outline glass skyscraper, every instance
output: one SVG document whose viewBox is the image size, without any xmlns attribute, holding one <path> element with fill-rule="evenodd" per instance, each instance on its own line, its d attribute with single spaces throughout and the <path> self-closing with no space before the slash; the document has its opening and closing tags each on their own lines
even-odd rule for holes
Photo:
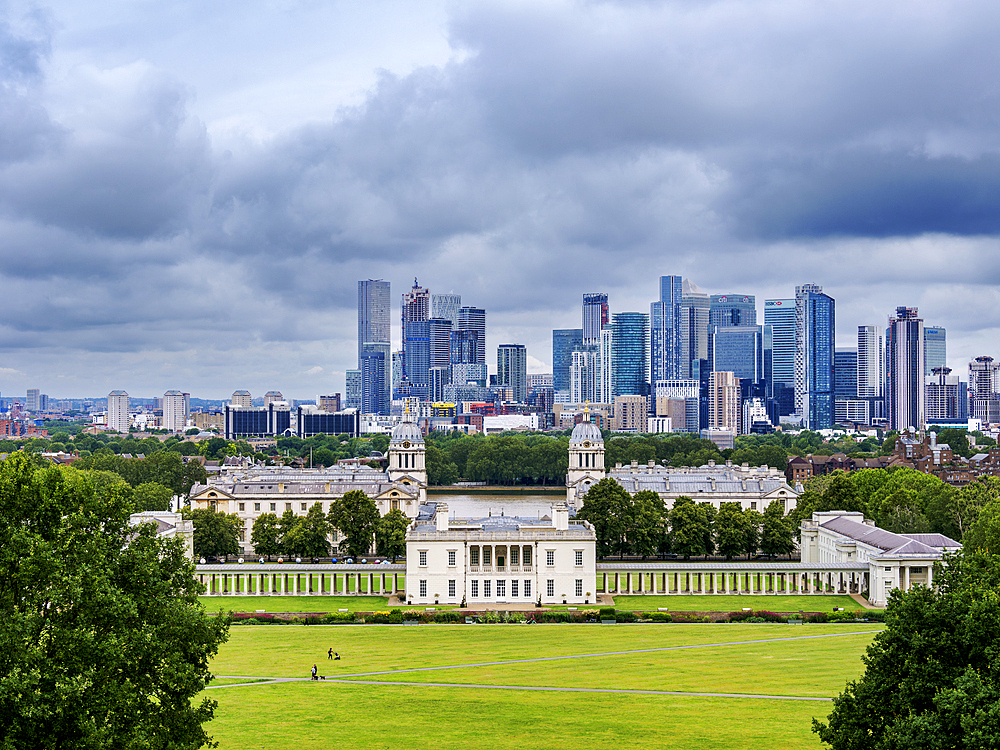
<svg viewBox="0 0 1000 750">
<path fill-rule="evenodd" d="M 500 344 L 497 350 L 497 385 L 513 388 L 514 400 L 518 403 L 524 403 L 527 398 L 527 355 L 525 346 L 520 344 Z"/>
<path fill-rule="evenodd" d="M 684 379 L 697 377 L 695 371 L 700 369 L 699 361 L 708 361 L 708 342 L 710 302 L 709 296 L 686 278 L 682 285 L 682 293 L 680 309 L 680 347 L 681 353 L 680 378 Z"/>
<path fill-rule="evenodd" d="M 390 282 L 381 280 L 363 280 L 358 282 L 358 356 L 360 361 L 361 354 L 365 351 L 364 345 L 368 343 L 389 344 L 391 340 L 390 317 Z"/>
<path fill-rule="evenodd" d="M 834 394 L 836 400 L 853 400 L 858 398 L 858 351 L 854 349 L 835 349 L 834 360 Z"/>
<path fill-rule="evenodd" d="M 470 330 L 478 332 L 478 342 L 477 359 L 476 364 L 486 365 L 486 311 L 480 308 L 468 306 L 464 306 L 459 309 L 458 314 L 458 324 L 454 328 L 457 330 Z"/>
<path fill-rule="evenodd" d="M 570 392 L 570 371 L 573 351 L 578 349 L 583 344 L 583 329 L 555 329 L 552 336 L 553 388 L 556 391 Z"/>
<path fill-rule="evenodd" d="M 763 379 L 764 371 L 763 336 L 761 326 L 737 326 L 713 327 L 712 336 L 714 340 L 712 370 L 716 372 L 733 372 L 738 379 L 751 381 L 755 383 Z"/>
<path fill-rule="evenodd" d="M 583 325 L 583 345 L 597 345 L 599 342 L 601 330 L 608 325 L 609 317 L 608 295 L 604 293 L 591 293 L 583 295 L 582 321 Z"/>
<path fill-rule="evenodd" d="M 648 348 L 649 317 L 645 313 L 631 312 L 614 313 L 611 320 L 612 340 L 612 395 L 648 395 L 649 390 L 647 366 L 649 361 Z"/>
<path fill-rule="evenodd" d="M 820 285 L 806 284 L 796 287 L 795 311 L 796 331 L 795 369 L 795 388 L 796 410 L 803 418 L 803 427 L 815 430 L 832 428 L 834 421 L 834 395 L 835 302 L 830 296 L 823 293 Z"/>
<path fill-rule="evenodd" d="M 663 380 L 677 380 L 680 376 L 682 360 L 680 338 L 681 303 L 683 279 L 679 276 L 661 276 L 659 280 L 659 300 L 650 304 L 650 351 L 651 359 L 650 373 L 652 383 Z"/>
<path fill-rule="evenodd" d="M 946 329 L 938 326 L 924 326 L 924 350 L 925 368 L 924 375 L 929 376 L 933 374 L 934 369 L 947 367 Z"/>
<path fill-rule="evenodd" d="M 710 295 L 709 326 L 756 326 L 756 304 L 754 295 Z"/>
<path fill-rule="evenodd" d="M 791 415 L 795 411 L 794 395 L 796 338 L 795 315 L 795 299 L 770 299 L 765 301 L 764 312 L 764 324 L 771 328 L 771 384 L 772 394 L 779 416 Z"/>
</svg>

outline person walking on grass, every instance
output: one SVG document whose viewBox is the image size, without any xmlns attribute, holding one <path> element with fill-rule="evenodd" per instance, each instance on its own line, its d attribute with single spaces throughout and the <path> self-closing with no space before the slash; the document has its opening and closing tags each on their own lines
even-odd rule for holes
<svg viewBox="0 0 1000 750">
<path fill-rule="evenodd" d="M 311 679 L 313 680 L 317 680 L 317 667 L 315 664 L 312 666 L 311 673 Z"/>
<path fill-rule="evenodd" d="M 333 660 L 333 653 L 332 646 L 328 651 L 328 660 Z"/>
</svg>

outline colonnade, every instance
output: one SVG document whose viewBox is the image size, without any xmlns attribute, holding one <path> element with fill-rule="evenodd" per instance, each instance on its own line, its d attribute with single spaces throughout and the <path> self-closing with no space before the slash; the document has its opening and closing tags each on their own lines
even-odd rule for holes
<svg viewBox="0 0 1000 750">
<path fill-rule="evenodd" d="M 677 563 L 650 563 L 646 566 L 633 563 L 623 565 L 604 562 L 597 564 L 597 578 L 596 589 L 598 593 L 640 595 L 703 594 L 731 595 L 736 594 L 839 594 L 858 593 L 867 588 L 868 565 L 824 566 L 815 569 L 800 563 L 779 564 L 774 567 L 750 567 L 736 563 L 713 565 L 702 563 L 690 566 Z"/>
<path fill-rule="evenodd" d="M 279 566 L 223 565 L 207 566 L 196 566 L 196 577 L 206 588 L 205 595 L 232 596 L 254 596 L 281 595 L 286 596 L 315 595 L 320 596 L 389 595 L 404 589 L 405 565 L 380 566 L 357 570 L 352 566 L 283 565 Z"/>
</svg>

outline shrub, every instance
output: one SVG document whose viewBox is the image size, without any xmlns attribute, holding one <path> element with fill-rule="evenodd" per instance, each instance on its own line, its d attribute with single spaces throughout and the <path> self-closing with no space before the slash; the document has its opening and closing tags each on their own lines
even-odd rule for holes
<svg viewBox="0 0 1000 750">
<path fill-rule="evenodd" d="M 787 617 L 768 611 L 759 611 L 755 612 L 749 611 L 743 611 L 739 612 L 732 612 L 728 614 L 727 618 L 729 622 L 748 622 L 761 623 L 765 622 L 780 623 L 787 623 L 788 619 Z"/>
<path fill-rule="evenodd" d="M 654 612 L 650 614 L 649 618 L 652 622 L 656 622 L 667 623 L 672 622 L 673 619 L 670 613 L 664 612 Z"/>
<path fill-rule="evenodd" d="M 601 608 L 599 611 L 599 616 L 603 619 L 612 619 L 615 617 L 616 611 L 614 608 Z"/>
</svg>

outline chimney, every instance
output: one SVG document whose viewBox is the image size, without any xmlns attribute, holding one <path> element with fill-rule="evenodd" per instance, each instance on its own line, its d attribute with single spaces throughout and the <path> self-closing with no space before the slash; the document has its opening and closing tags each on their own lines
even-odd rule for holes
<svg viewBox="0 0 1000 750">
<path fill-rule="evenodd" d="M 560 502 L 552 505 L 552 517 L 554 526 L 556 530 L 568 530 L 569 516 L 568 508 L 565 502 Z"/>
<path fill-rule="evenodd" d="M 446 503 L 438 503 L 436 507 L 436 513 L 435 517 L 436 527 L 436 531 L 441 532 L 448 531 L 449 527 L 448 506 Z"/>
</svg>

